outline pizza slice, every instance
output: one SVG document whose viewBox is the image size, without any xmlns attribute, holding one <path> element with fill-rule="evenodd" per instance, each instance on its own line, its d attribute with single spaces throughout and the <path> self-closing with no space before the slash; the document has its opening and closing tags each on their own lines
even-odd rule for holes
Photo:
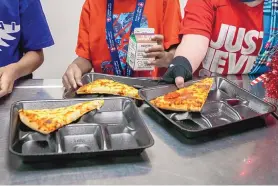
<svg viewBox="0 0 278 186">
<path fill-rule="evenodd" d="M 150 101 L 152 105 L 156 106 L 157 108 L 174 111 L 196 112 L 200 112 L 207 99 L 209 93 L 214 81 L 213 80 L 212 78 L 206 78 L 193 84 L 189 86 L 178 90 L 156 98 L 156 99 Z"/>
<path fill-rule="evenodd" d="M 83 86 L 77 90 L 77 94 L 107 94 L 123 96 L 138 99 L 142 100 L 141 99 L 140 97 L 137 89 L 133 87 L 122 83 L 107 79 L 99 79 Z"/>
<path fill-rule="evenodd" d="M 19 116 L 21 121 L 27 126 L 34 130 L 39 132 L 43 134 L 48 134 L 71 123 L 75 121 L 85 114 L 91 111 L 96 109 L 100 109 L 103 105 L 104 104 L 104 100 L 93 100 L 95 101 L 91 101 L 77 104 L 71 106 L 58 108 L 54 109 L 30 110 L 25 110 L 23 109 L 19 110 Z"/>
</svg>

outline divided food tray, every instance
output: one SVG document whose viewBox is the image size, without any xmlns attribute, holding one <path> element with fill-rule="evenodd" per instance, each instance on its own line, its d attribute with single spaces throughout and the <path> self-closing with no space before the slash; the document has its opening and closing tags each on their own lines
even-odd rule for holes
<svg viewBox="0 0 278 186">
<path fill-rule="evenodd" d="M 23 124 L 20 120 L 18 114 L 18 109 L 48 109 L 67 106 L 91 100 L 95 100 L 100 98 L 90 99 L 53 100 L 31 101 L 20 101 L 13 104 L 11 110 L 9 148 L 10 152 L 20 157 L 26 161 L 39 161 L 64 158 L 81 158 L 102 155 L 108 155 L 112 156 L 140 154 L 145 149 L 150 147 L 155 143 L 138 111 L 138 109 L 132 100 L 128 98 L 116 97 L 118 98 L 103 98 L 105 102 L 101 110 L 89 112 L 73 123 L 60 129 L 49 135 L 44 135 L 32 130 Z"/>
<path fill-rule="evenodd" d="M 95 73 L 88 73 L 83 76 L 81 82 L 82 80 L 83 85 L 85 85 L 94 81 L 98 79 L 109 79 L 126 84 L 127 85 L 132 86 L 138 89 L 149 87 L 151 87 L 159 85 L 159 81 L 151 79 L 145 78 L 135 78 L 119 76 L 110 75 Z M 107 97 L 107 96 L 111 97 L 111 95 L 100 95 L 96 94 L 84 95 L 77 95 L 75 90 L 71 89 L 69 90 L 64 92 L 63 98 L 67 99 L 76 98 L 83 98 L 102 97 Z"/>
<path fill-rule="evenodd" d="M 246 121 L 253 118 L 267 116 L 267 115 L 276 111 L 276 107 L 269 103 L 267 103 L 243 89 L 227 79 L 220 77 L 213 77 L 214 83 L 212 87 L 207 100 L 200 113 L 176 112 L 166 111 L 153 106 L 150 102 L 150 100 L 168 93 L 177 90 L 176 85 L 165 85 L 154 87 L 141 89 L 139 92 L 140 96 L 153 108 L 161 115 L 177 127 L 180 131 L 184 133 L 187 138 L 196 137 L 205 133 L 211 132 L 217 129 L 223 128 L 226 126 L 231 126 L 240 123 L 240 125 L 245 125 L 245 123 L 241 121 Z M 201 80 L 195 80 L 186 83 L 187 86 Z"/>
</svg>

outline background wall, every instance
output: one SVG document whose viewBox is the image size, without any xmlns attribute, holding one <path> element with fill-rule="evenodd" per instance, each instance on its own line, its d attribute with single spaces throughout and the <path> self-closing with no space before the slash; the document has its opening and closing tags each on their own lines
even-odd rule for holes
<svg viewBox="0 0 278 186">
<path fill-rule="evenodd" d="M 53 36 L 55 41 L 55 45 L 53 47 L 45 49 L 45 61 L 43 65 L 34 73 L 34 78 L 50 78 L 52 79 L 57 78 L 61 78 L 67 67 L 73 60 L 76 56 L 75 52 L 75 48 L 77 39 L 79 20 L 81 10 L 83 4 L 85 0 L 41 0 L 43 8 L 45 13 Z M 180 0 L 181 4 L 182 12 L 183 14 L 183 8 L 188 0 Z M 62 9 L 52 7 L 63 7 Z"/>
</svg>

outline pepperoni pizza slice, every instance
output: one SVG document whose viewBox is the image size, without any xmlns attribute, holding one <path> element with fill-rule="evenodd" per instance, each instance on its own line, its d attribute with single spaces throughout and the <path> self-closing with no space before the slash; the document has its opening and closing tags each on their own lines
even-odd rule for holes
<svg viewBox="0 0 278 186">
<path fill-rule="evenodd" d="M 207 99 L 209 93 L 214 81 L 213 80 L 212 78 L 206 78 L 193 84 L 189 86 L 167 94 L 150 101 L 152 105 L 156 106 L 157 108 L 174 111 L 196 112 L 200 112 Z"/>
</svg>

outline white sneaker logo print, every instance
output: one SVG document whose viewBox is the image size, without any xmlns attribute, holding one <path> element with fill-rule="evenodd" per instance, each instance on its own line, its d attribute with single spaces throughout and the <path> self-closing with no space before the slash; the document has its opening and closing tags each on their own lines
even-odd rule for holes
<svg viewBox="0 0 278 186">
<path fill-rule="evenodd" d="M 1 48 L 2 47 L 7 47 L 11 46 L 6 42 L 3 40 L 6 40 L 11 41 L 17 39 L 9 34 L 11 34 L 16 33 L 20 31 L 20 25 L 16 25 L 15 21 L 10 24 L 4 24 L 3 21 L 0 21 L 0 52 L 2 51 Z"/>
</svg>

